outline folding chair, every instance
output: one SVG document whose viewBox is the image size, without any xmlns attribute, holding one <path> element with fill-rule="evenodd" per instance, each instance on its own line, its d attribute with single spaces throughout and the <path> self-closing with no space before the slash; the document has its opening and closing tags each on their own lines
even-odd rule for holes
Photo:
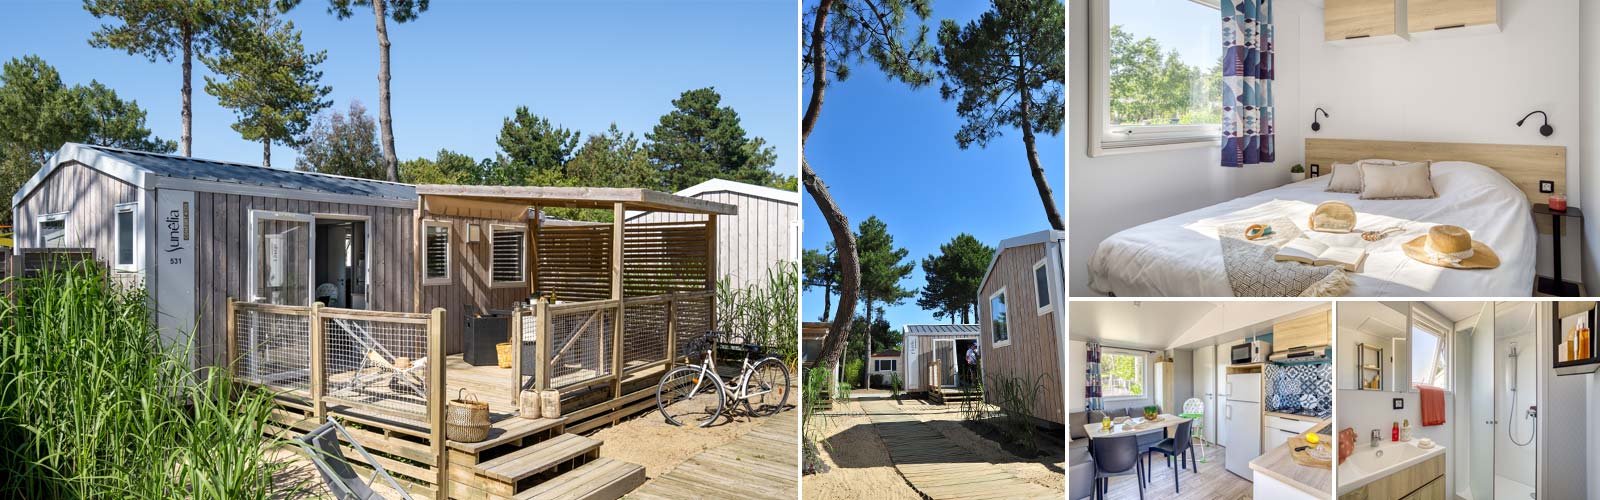
<svg viewBox="0 0 1600 500">
<path fill-rule="evenodd" d="M 381 380 L 387 379 L 392 387 L 398 385 L 405 388 L 421 399 L 427 399 L 421 374 L 426 373 L 427 358 L 422 358 L 403 368 L 396 365 L 396 357 L 362 328 L 354 323 L 343 319 L 334 319 L 335 324 L 355 341 L 365 353 L 352 378 L 333 391 L 335 395 L 345 393 Z M 370 368 L 381 368 L 380 373 L 371 374 L 365 372 Z"/>
<path fill-rule="evenodd" d="M 380 477 L 405 500 L 415 500 L 331 415 L 327 422 L 296 440 L 298 445 L 307 453 L 337 500 L 368 500 L 385 498 L 372 490 L 371 486 Z M 343 435 L 354 449 L 366 460 L 366 465 L 374 471 L 370 479 L 362 480 L 342 454 L 339 435 Z"/>
</svg>

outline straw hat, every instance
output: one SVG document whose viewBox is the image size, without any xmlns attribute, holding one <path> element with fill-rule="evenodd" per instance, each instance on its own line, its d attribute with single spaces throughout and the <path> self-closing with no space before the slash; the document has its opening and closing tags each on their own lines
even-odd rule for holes
<svg viewBox="0 0 1600 500">
<path fill-rule="evenodd" d="M 1356 214 L 1352 207 L 1346 203 L 1338 201 L 1328 201 L 1319 204 L 1309 218 L 1308 224 L 1309 228 L 1315 231 L 1337 233 L 1347 233 L 1353 230 L 1356 224 Z"/>
<path fill-rule="evenodd" d="M 1418 237 L 1404 244 L 1403 249 L 1407 256 L 1428 264 L 1444 267 L 1460 269 L 1486 269 L 1498 267 L 1501 261 L 1493 250 L 1482 242 L 1473 240 L 1468 232 L 1462 227 L 1450 225 L 1438 225 L 1431 227 L 1427 235 Z"/>
</svg>

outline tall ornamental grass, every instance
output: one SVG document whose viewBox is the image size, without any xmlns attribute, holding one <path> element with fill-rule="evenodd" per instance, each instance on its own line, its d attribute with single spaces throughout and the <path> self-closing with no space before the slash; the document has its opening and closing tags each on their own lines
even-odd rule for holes
<svg viewBox="0 0 1600 500">
<path fill-rule="evenodd" d="M 725 278 L 719 281 L 717 287 L 717 318 L 719 327 L 724 331 L 743 335 L 747 341 L 762 345 L 792 368 L 797 366 L 799 354 L 798 324 L 799 312 L 799 279 L 798 266 L 792 261 L 783 261 L 769 267 L 764 280 L 736 288 Z"/>
<path fill-rule="evenodd" d="M 190 370 L 190 348 L 162 350 L 145 291 L 138 287 L 112 284 L 103 270 L 91 265 L 80 265 L 30 278 L 8 278 L 14 296 L 0 302 L 0 498 L 225 499 L 266 499 L 273 491 L 272 476 L 286 466 L 264 458 L 263 436 L 272 406 L 270 396 L 258 390 L 236 390 L 225 370 Z"/>
</svg>

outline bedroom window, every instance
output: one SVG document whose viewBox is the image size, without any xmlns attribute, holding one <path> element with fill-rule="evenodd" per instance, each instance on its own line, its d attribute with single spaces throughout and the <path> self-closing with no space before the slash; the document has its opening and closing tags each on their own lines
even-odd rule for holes
<svg viewBox="0 0 1600 500">
<path fill-rule="evenodd" d="M 451 265 L 450 244 L 450 223 L 441 221 L 424 221 L 424 242 L 425 248 L 423 285 L 438 285 L 451 283 L 450 270 Z"/>
<path fill-rule="evenodd" d="M 526 238 L 526 231 L 525 227 L 509 226 L 491 226 L 492 239 L 491 260 L 491 277 L 493 286 L 517 286 L 527 284 L 524 272 L 524 261 Z"/>
<path fill-rule="evenodd" d="M 1111 400 L 1144 398 L 1146 394 L 1146 355 L 1140 352 L 1113 348 L 1102 348 L 1100 367 L 1101 394 L 1104 399 Z"/>
<path fill-rule="evenodd" d="M 1182 147 L 1214 146 L 1220 144 L 1222 116 L 1221 64 L 1222 60 L 1221 21 L 1216 0 L 1091 0 L 1090 29 L 1091 156 Z"/>
<path fill-rule="evenodd" d="M 115 234 L 116 254 L 115 269 L 119 271 L 135 271 L 135 215 L 136 203 L 127 203 L 115 205 Z"/>
<path fill-rule="evenodd" d="M 1422 384 L 1434 386 L 1449 391 L 1449 337 L 1447 333 L 1450 329 L 1432 318 L 1414 310 L 1412 316 L 1411 347 L 1411 380 L 1413 384 Z"/>
<path fill-rule="evenodd" d="M 989 297 L 991 343 L 992 347 L 1002 347 L 1010 344 L 1009 332 L 1007 322 L 1007 312 L 1006 291 L 1004 287 Z"/>
<path fill-rule="evenodd" d="M 64 248 L 66 244 L 65 238 L 67 213 L 59 213 L 40 216 L 37 220 L 37 227 L 36 246 L 44 248 Z"/>
<path fill-rule="evenodd" d="M 1047 262 L 1044 258 L 1034 264 L 1032 271 L 1033 278 L 1037 300 L 1037 306 L 1036 311 L 1037 315 L 1043 315 L 1054 311 L 1052 299 L 1049 286 L 1050 282 Z"/>
</svg>

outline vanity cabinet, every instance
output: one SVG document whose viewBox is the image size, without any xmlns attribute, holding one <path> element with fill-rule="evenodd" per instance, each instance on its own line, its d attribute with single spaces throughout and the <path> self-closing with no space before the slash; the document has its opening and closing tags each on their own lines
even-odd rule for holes
<svg viewBox="0 0 1600 500">
<path fill-rule="evenodd" d="M 1329 42 L 1342 43 L 1362 43 L 1387 40 L 1394 41 L 1407 39 L 1406 0 L 1327 0 L 1324 6 L 1325 40 Z M 1443 0 L 1444 3 L 1453 3 L 1449 0 Z"/>
<path fill-rule="evenodd" d="M 1407 0 L 1406 15 L 1407 30 L 1413 37 L 1422 37 L 1481 31 L 1499 31 L 1499 0 Z"/>
<path fill-rule="evenodd" d="M 1274 352 L 1286 351 L 1298 347 L 1317 346 L 1331 344 L 1332 325 L 1331 320 L 1331 311 L 1323 310 L 1311 314 L 1274 323 L 1272 347 Z"/>
<path fill-rule="evenodd" d="M 1444 477 L 1445 457 L 1442 453 L 1432 458 L 1367 484 L 1356 490 L 1338 496 L 1339 500 L 1445 500 L 1445 482 Z"/>
</svg>

